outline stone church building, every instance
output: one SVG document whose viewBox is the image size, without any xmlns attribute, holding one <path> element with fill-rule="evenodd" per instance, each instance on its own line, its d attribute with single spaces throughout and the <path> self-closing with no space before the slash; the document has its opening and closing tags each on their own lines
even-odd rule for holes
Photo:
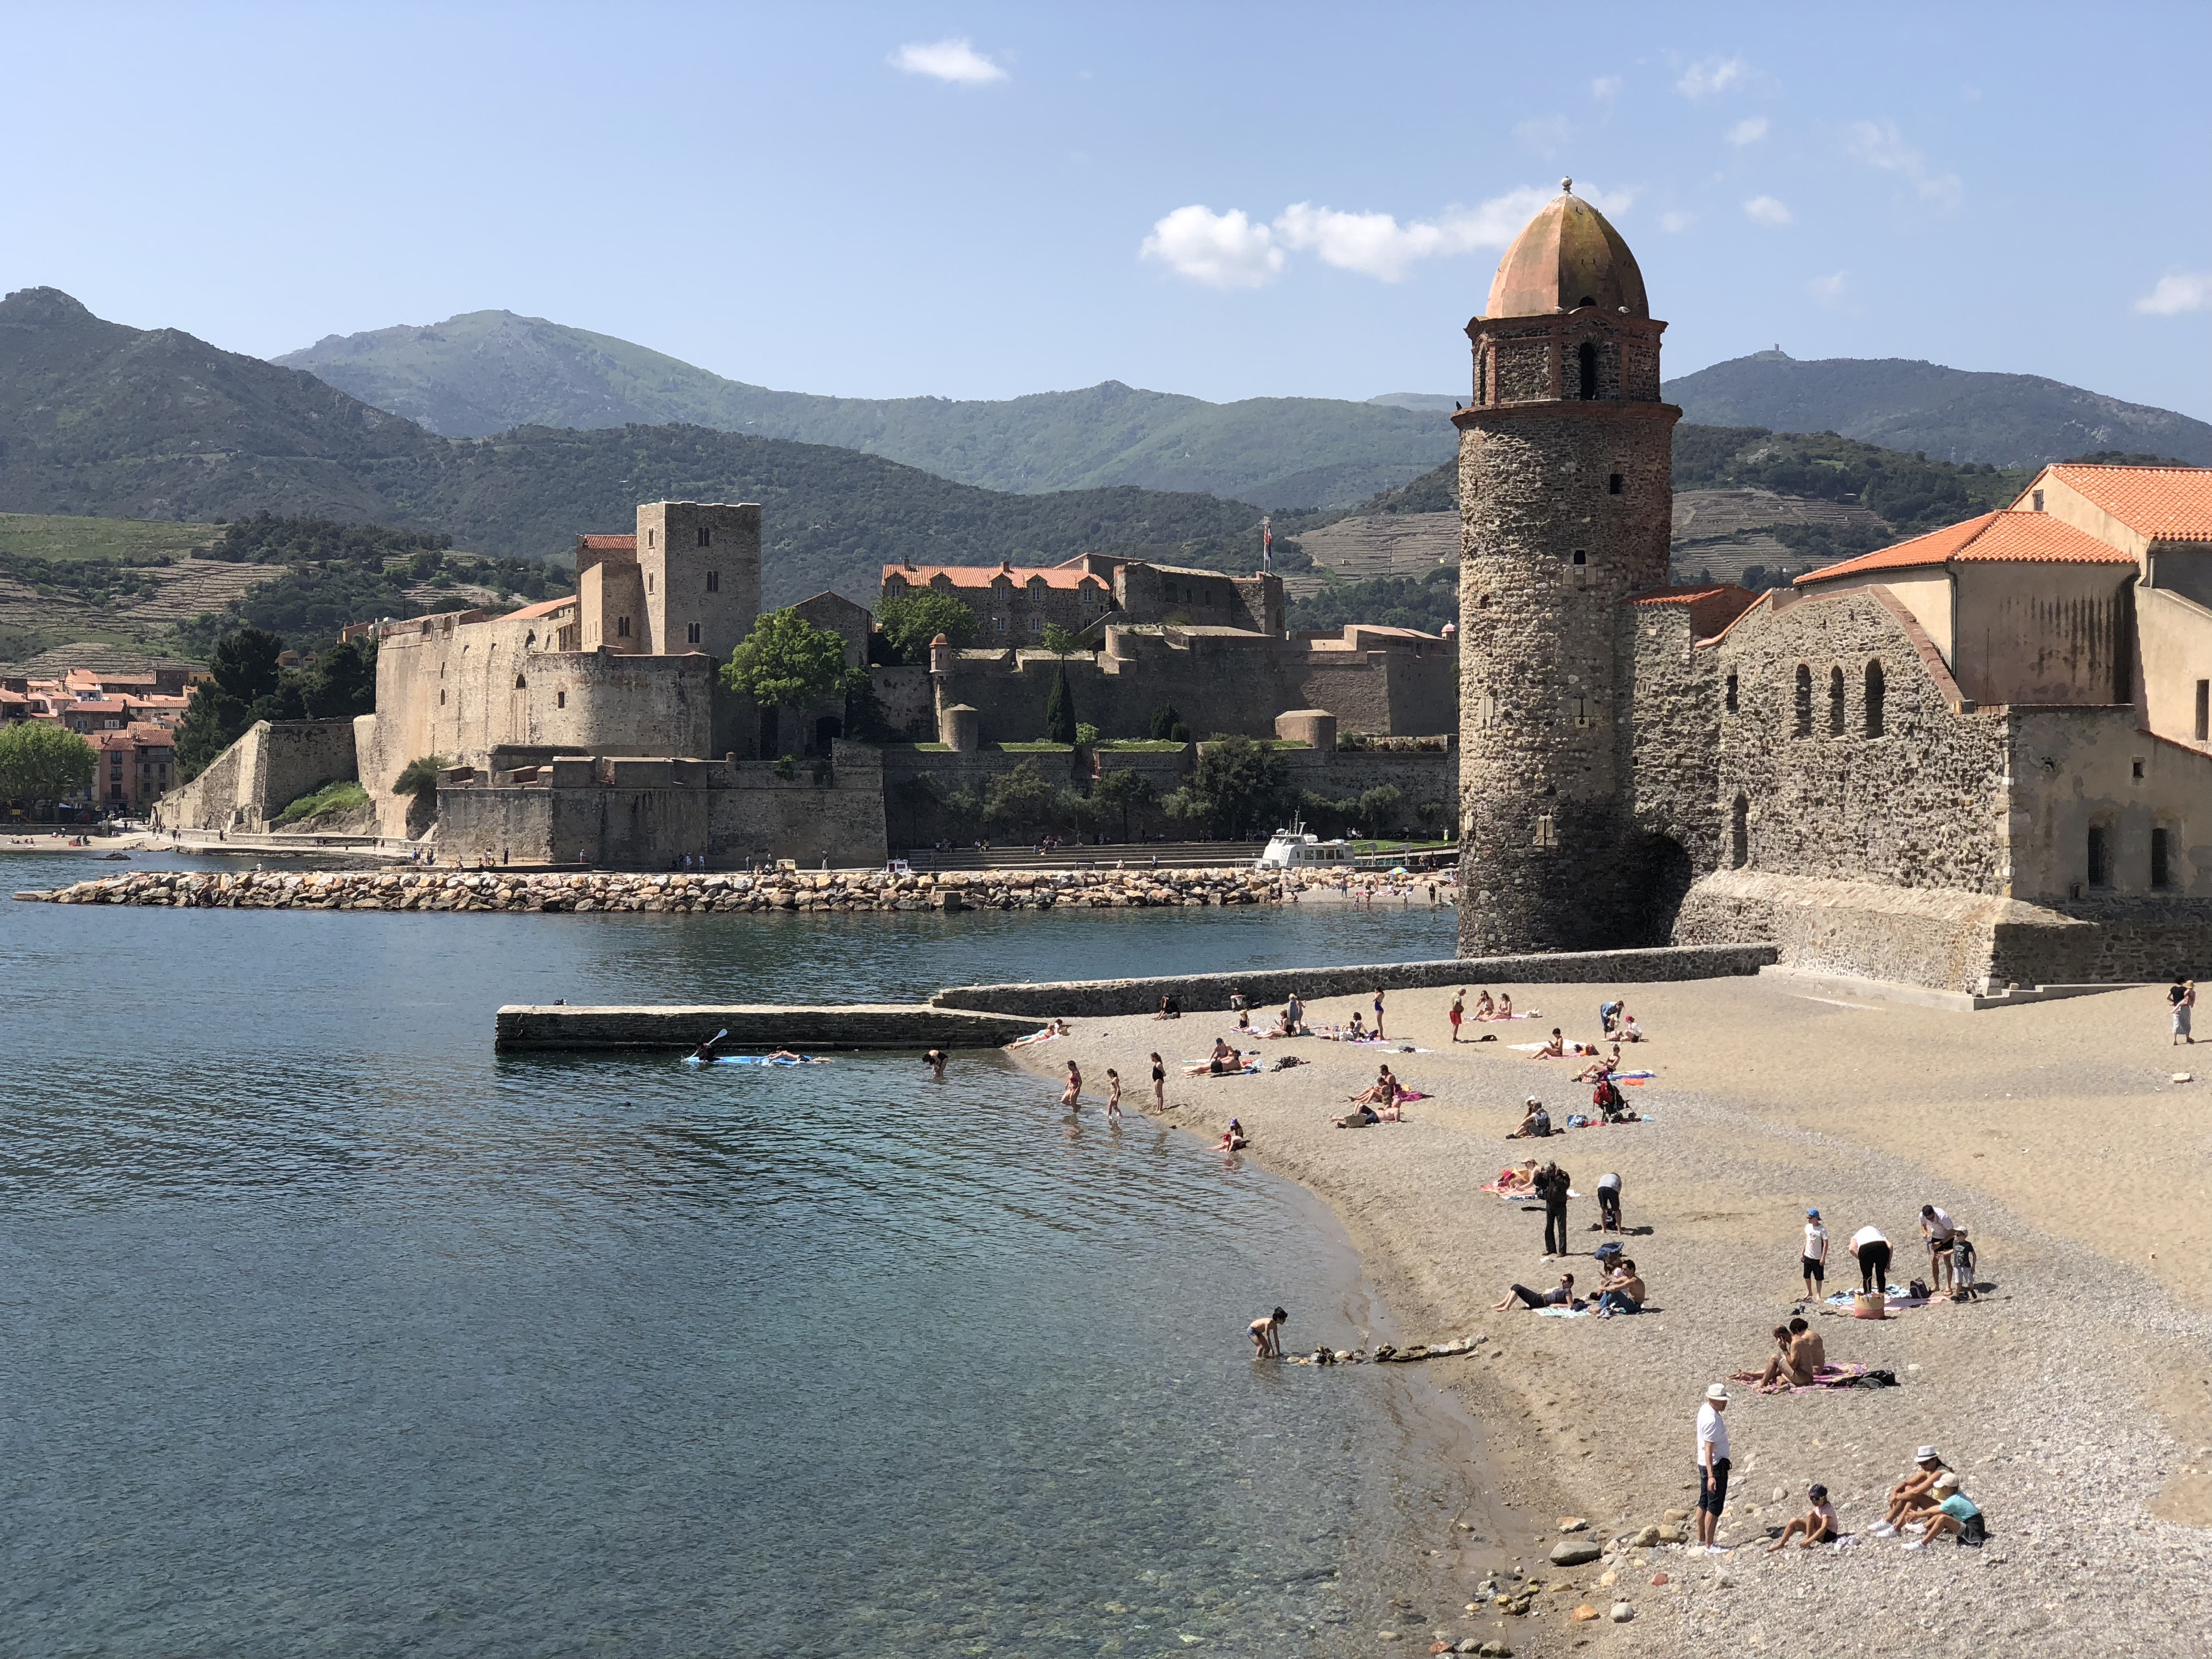
<svg viewBox="0 0 2212 1659">
<path fill-rule="evenodd" d="M 1660 337 L 1632 252 L 1604 216 L 1565 186 L 1506 252 L 1471 337 L 1473 399 L 1453 420 L 1461 432 L 1462 954 L 1680 942 L 1772 940 L 1789 965 L 1957 989 L 2152 978 L 2212 968 L 2212 470 L 2052 465 L 2009 507 L 1805 575 L 1787 592 L 1668 586 L 1672 408 L 1660 401 Z"/>
</svg>

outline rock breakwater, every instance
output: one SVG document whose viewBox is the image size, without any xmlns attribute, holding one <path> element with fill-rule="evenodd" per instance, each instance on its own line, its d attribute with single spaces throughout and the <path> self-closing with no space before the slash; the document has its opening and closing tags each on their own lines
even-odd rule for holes
<svg viewBox="0 0 2212 1659">
<path fill-rule="evenodd" d="M 265 909 L 700 913 L 942 910 L 1229 906 L 1276 902 L 1278 881 L 1246 870 L 1183 869 L 1170 871 L 949 872 L 933 875 L 866 872 L 656 874 L 410 871 L 205 872 L 138 870 L 50 890 L 18 892 L 18 899 L 62 903 Z"/>
</svg>

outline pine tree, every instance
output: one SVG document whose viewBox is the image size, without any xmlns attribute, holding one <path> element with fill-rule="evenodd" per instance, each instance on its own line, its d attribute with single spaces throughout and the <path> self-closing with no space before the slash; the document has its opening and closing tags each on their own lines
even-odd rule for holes
<svg viewBox="0 0 2212 1659">
<path fill-rule="evenodd" d="M 1046 737 L 1048 741 L 1073 744 L 1077 741 L 1078 724 L 1072 692 L 1063 661 L 1058 668 L 1046 707 Z"/>
</svg>

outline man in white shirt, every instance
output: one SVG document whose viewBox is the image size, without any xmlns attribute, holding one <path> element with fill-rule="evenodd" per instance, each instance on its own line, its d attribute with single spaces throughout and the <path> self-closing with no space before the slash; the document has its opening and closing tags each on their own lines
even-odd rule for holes
<svg viewBox="0 0 2212 1659">
<path fill-rule="evenodd" d="M 1940 1293 L 1947 1289 L 1956 1291 L 1953 1252 L 1955 1225 L 1946 1212 L 1932 1205 L 1923 1205 L 1920 1213 L 1920 1230 L 1929 1252 L 1930 1278 L 1934 1290 Z"/>
<path fill-rule="evenodd" d="M 1829 1247 L 1829 1239 L 1818 1208 L 1807 1210 L 1801 1263 L 1807 1299 L 1814 1299 L 1824 1294 L 1825 1266 Z"/>
<path fill-rule="evenodd" d="M 1850 1241 L 1850 1249 L 1861 1266 L 1863 1290 L 1869 1293 L 1878 1293 L 1885 1291 L 1892 1257 L 1891 1246 L 1884 1235 L 1875 1227 L 1869 1225 L 1854 1233 Z"/>
<path fill-rule="evenodd" d="M 1716 1541 L 1718 1522 L 1724 1505 L 1730 1463 L 1728 1431 L 1723 1416 L 1730 1396 L 1723 1385 L 1717 1382 L 1710 1385 L 1697 1419 L 1697 1456 L 1699 1486 L 1697 1519 L 1698 1543 L 1708 1553 L 1725 1553 Z"/>
</svg>

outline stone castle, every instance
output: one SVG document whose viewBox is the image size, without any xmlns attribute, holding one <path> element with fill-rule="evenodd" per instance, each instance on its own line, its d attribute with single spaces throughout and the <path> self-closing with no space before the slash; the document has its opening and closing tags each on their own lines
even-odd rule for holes
<svg viewBox="0 0 2212 1659">
<path fill-rule="evenodd" d="M 1656 944 L 1773 941 L 1793 965 L 1958 989 L 2153 978 L 2212 963 L 2212 469 L 2052 465 L 2007 509 L 1809 574 L 1785 592 L 1668 586 L 1671 428 L 1680 411 L 1660 401 L 1660 336 L 1633 254 L 1603 216 L 1565 185 L 1504 254 L 1472 340 L 1472 399 L 1457 415 L 1462 532 L 1460 701 L 1462 955 Z"/>
</svg>

